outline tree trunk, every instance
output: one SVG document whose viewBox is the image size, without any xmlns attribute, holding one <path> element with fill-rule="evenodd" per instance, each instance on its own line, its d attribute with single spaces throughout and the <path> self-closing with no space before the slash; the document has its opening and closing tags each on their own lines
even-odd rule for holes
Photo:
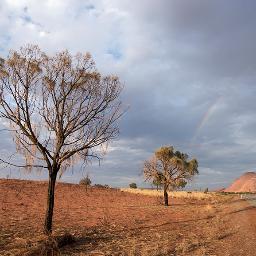
<svg viewBox="0 0 256 256">
<path fill-rule="evenodd" d="M 52 233 L 52 222 L 53 218 L 54 200 L 54 196 L 55 186 L 57 174 L 57 170 L 53 170 L 51 175 L 49 175 L 48 189 L 47 200 L 47 206 L 45 218 L 44 229 L 45 234 L 47 234 L 47 235 Z"/>
<path fill-rule="evenodd" d="M 167 189 L 164 185 L 164 205 L 167 206 L 168 206 L 168 196 Z"/>
</svg>

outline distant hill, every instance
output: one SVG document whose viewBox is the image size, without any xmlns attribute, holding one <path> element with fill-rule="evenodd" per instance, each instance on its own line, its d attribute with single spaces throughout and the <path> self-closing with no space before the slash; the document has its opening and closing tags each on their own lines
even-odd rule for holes
<svg viewBox="0 0 256 256">
<path fill-rule="evenodd" d="M 234 181 L 229 187 L 224 190 L 226 192 L 256 192 L 256 172 L 247 172 L 245 173 Z"/>
</svg>

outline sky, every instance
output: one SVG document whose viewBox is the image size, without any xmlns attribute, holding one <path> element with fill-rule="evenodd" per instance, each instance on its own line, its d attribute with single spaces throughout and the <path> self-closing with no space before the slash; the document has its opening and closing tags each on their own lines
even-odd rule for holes
<svg viewBox="0 0 256 256">
<path fill-rule="evenodd" d="M 198 159 L 200 175 L 193 180 L 190 186 L 194 188 L 221 188 L 227 186 L 237 177 L 247 171 L 256 171 L 256 32 L 256 18 L 255 14 L 256 4 L 255 0 L 217 0 L 213 1 L 197 0 L 143 0 L 137 1 L 121 0 L 47 0 L 43 1 L 21 0 L 1 0 L 0 5 L 0 56 L 6 57 L 10 49 L 16 49 L 28 43 L 38 44 L 42 50 L 50 54 L 66 49 L 73 53 L 90 51 L 98 69 L 103 74 L 117 74 L 124 85 L 121 101 L 129 108 L 120 122 L 120 136 L 110 144 L 107 153 L 99 166 L 96 162 L 84 167 L 77 166 L 65 173 L 61 180 L 68 182 L 77 182 L 88 172 L 93 182 L 116 186 L 125 186 L 134 181 L 140 186 L 145 186 L 142 170 L 144 161 L 150 157 L 157 148 L 166 145 L 170 145 Z M 46 179 L 47 173 L 28 173 L 8 167 L 0 169 L 0 177 L 7 177 L 30 179 Z M 7 131 L 1 131 L 0 136 L 1 141 L 0 154 L 5 156 L 15 151 L 14 143 Z"/>
</svg>

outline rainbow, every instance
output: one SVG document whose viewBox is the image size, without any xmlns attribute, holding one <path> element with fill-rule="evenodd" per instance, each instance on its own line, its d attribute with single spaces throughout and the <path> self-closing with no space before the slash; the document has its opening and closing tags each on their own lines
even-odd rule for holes
<svg viewBox="0 0 256 256">
<path fill-rule="evenodd" d="M 209 120 L 210 118 L 217 108 L 217 107 L 222 99 L 222 96 L 220 96 L 212 103 L 204 114 L 195 131 L 195 133 L 191 140 L 191 144 L 195 142 L 196 139 L 200 133 L 200 132 Z"/>
</svg>

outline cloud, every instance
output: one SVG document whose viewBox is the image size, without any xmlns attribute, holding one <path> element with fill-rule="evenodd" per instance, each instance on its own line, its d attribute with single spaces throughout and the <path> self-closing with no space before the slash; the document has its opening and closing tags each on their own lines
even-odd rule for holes
<svg viewBox="0 0 256 256">
<path fill-rule="evenodd" d="M 65 1 L 6 1 L 0 3 L 0 54 L 6 56 L 10 48 L 16 48 L 27 43 L 37 43 L 45 51 L 51 53 L 66 48 L 74 53 L 78 51 L 91 52 L 100 71 L 105 74 L 112 73 L 119 75 L 125 86 L 122 98 L 125 104 L 131 107 L 122 120 L 119 139 L 113 143 L 101 166 L 90 166 L 86 169 L 95 174 L 93 179 L 104 182 L 123 185 L 132 179 L 143 184 L 143 178 L 139 175 L 143 162 L 161 145 L 173 145 L 198 159 L 202 174 L 198 177 L 197 184 L 215 188 L 218 182 L 231 180 L 244 171 L 255 169 L 256 134 L 255 130 L 256 88 L 255 84 L 256 56 L 256 37 L 254 32 L 256 23 L 254 11 L 256 3 L 251 0 L 245 2 L 240 0 L 216 1 L 193 0 L 189 1 L 171 0 L 142 0 L 135 3 L 127 0 Z M 10 142 L 4 140 L 1 149 L 10 149 Z M 81 171 L 74 175 L 74 180 L 79 180 Z"/>
</svg>

